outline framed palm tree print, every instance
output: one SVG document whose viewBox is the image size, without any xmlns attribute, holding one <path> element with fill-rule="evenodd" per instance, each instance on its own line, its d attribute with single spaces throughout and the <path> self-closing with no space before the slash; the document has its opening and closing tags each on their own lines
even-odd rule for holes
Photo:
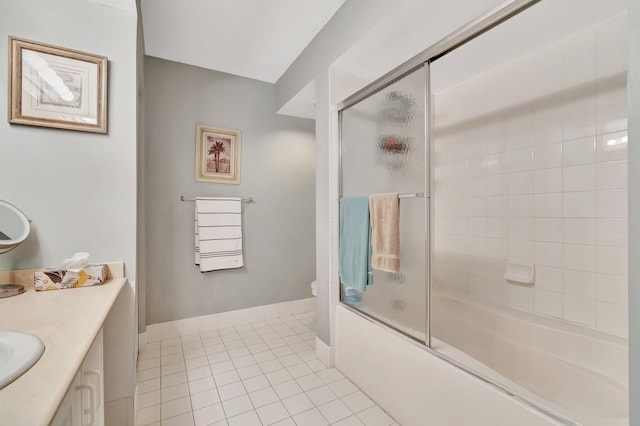
<svg viewBox="0 0 640 426">
<path fill-rule="evenodd" d="M 198 124 L 196 128 L 196 180 L 198 181 L 233 184 L 240 184 L 241 147 L 241 134 L 239 130 L 216 127 Z"/>
</svg>

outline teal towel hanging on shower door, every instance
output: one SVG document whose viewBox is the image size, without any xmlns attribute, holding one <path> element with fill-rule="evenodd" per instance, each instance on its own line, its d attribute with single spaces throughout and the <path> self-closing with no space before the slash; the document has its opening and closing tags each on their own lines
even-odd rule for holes
<svg viewBox="0 0 640 426">
<path fill-rule="evenodd" d="M 357 197 L 345 197 L 341 199 L 340 204 L 339 256 L 339 273 L 342 284 L 347 288 L 352 288 L 363 292 L 366 286 L 372 283 L 370 231 L 369 206 L 369 198 L 365 196 Z"/>
</svg>

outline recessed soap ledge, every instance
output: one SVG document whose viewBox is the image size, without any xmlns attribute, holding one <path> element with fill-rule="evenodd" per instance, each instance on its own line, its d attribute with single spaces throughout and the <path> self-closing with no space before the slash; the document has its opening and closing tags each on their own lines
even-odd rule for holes
<svg viewBox="0 0 640 426">
<path fill-rule="evenodd" d="M 22 295 L 0 299 L 0 330 L 17 331 L 33 334 L 43 341 L 45 350 L 40 360 L 23 375 L 0 391 L 0 424 L 46 425 L 50 424 L 73 379 L 127 281 L 124 277 L 124 266 L 122 262 L 108 263 L 108 280 L 102 285 L 89 287 L 37 292 L 33 289 L 33 273 L 36 269 L 0 272 L 0 283 L 10 281 L 24 285 L 26 290 Z"/>
<path fill-rule="evenodd" d="M 523 284 L 533 284 L 535 281 L 535 267 L 533 264 L 529 264 L 507 263 L 504 278 L 511 282 Z"/>
</svg>

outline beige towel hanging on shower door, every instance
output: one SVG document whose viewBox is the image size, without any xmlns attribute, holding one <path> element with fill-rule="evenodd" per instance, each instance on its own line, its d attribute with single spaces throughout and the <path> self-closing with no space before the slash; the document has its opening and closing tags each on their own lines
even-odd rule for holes
<svg viewBox="0 0 640 426">
<path fill-rule="evenodd" d="M 399 272 L 400 268 L 400 260 L 399 256 L 400 246 L 399 213 L 399 204 L 398 193 L 386 193 L 382 194 L 374 194 L 369 197 L 370 211 L 372 256 L 371 263 L 373 269 L 389 272 Z"/>
</svg>

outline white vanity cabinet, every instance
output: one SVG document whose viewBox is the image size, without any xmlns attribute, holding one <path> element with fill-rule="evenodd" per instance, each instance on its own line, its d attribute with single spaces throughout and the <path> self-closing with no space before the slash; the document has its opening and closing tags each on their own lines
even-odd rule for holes
<svg viewBox="0 0 640 426">
<path fill-rule="evenodd" d="M 104 426 L 104 388 L 103 365 L 103 333 L 101 329 L 85 358 L 59 408 L 52 422 L 52 426 Z"/>
</svg>

